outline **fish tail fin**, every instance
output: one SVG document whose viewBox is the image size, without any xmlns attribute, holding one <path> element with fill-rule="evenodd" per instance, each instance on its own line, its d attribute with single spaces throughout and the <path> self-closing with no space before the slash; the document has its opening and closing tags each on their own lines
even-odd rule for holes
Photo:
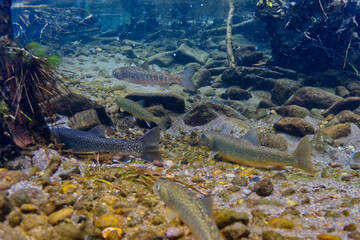
<svg viewBox="0 0 360 240">
<path fill-rule="evenodd" d="M 195 87 L 193 82 L 192 79 L 193 76 L 195 72 L 195 68 L 192 66 L 188 68 L 182 73 L 182 77 L 181 85 L 185 87 L 187 89 L 191 91 L 195 91 Z"/>
<path fill-rule="evenodd" d="M 311 158 L 311 145 L 307 137 L 303 137 L 297 147 L 293 154 L 298 161 L 298 165 L 297 167 L 313 175 L 315 173 L 315 169 Z"/>
<path fill-rule="evenodd" d="M 143 136 L 138 140 L 141 141 L 145 146 L 145 150 L 142 156 L 140 157 L 147 161 L 151 162 L 155 160 L 162 160 L 162 158 L 161 154 L 159 150 L 158 144 L 160 140 L 160 130 L 157 126 L 149 131 Z"/>
<path fill-rule="evenodd" d="M 171 118 L 168 116 L 163 116 L 165 117 L 161 117 L 160 120 L 159 124 L 157 125 L 161 128 L 160 129 L 164 131 L 164 130 L 168 129 L 171 125 Z"/>
</svg>

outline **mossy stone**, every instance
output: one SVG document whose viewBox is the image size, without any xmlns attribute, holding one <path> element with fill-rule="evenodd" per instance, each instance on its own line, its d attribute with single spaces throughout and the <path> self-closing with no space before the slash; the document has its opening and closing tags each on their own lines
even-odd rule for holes
<svg viewBox="0 0 360 240">
<path fill-rule="evenodd" d="M 282 218 L 273 218 L 268 221 L 269 226 L 270 226 L 274 228 L 287 229 L 294 229 L 294 225 L 293 221 L 288 219 Z"/>
</svg>

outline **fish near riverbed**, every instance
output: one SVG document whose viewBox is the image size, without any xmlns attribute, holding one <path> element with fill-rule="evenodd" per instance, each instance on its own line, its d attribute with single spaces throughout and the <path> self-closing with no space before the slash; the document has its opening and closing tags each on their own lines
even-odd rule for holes
<svg viewBox="0 0 360 240">
<path fill-rule="evenodd" d="M 173 214 L 177 214 L 181 219 L 190 229 L 197 240 L 221 240 L 222 238 L 213 217 L 212 204 L 212 200 L 210 196 L 197 197 L 194 192 L 179 184 L 165 179 L 159 179 L 155 184 L 155 191 L 165 203 L 170 212 L 173 211 Z"/>
<path fill-rule="evenodd" d="M 225 159 L 236 163 L 248 166 L 256 167 L 279 166 L 290 166 L 301 169 L 311 174 L 316 173 L 311 158 L 311 145 L 307 137 L 303 137 L 294 152 L 292 153 L 283 152 L 275 149 L 262 146 L 257 146 L 238 138 L 216 132 L 207 132 L 202 134 L 202 141 L 212 150 L 209 158 L 213 158 L 216 154 L 220 154 Z M 254 140 L 258 135 L 254 136 L 252 131 L 249 138 Z"/>
<path fill-rule="evenodd" d="M 129 82 L 144 85 L 166 85 L 170 83 L 175 83 L 179 84 L 183 86 L 187 89 L 191 91 L 195 91 L 195 86 L 191 79 L 195 71 L 195 67 L 190 67 L 186 69 L 182 74 L 176 75 L 172 75 L 162 72 L 150 71 L 146 65 L 142 66 L 127 66 L 118 68 L 114 70 L 112 74 L 115 78 Z"/>
<path fill-rule="evenodd" d="M 52 130 L 55 138 L 61 143 L 63 143 L 65 148 L 73 150 L 74 152 L 91 153 L 112 153 L 118 156 L 127 156 L 131 155 L 136 157 L 140 157 L 147 161 L 162 160 L 158 147 L 158 143 L 160 139 L 160 131 L 158 127 L 151 129 L 138 140 L 132 141 L 114 139 L 106 138 L 101 130 L 101 125 L 100 125 L 88 131 L 81 131 L 67 128 L 57 127 L 53 127 Z"/>
<path fill-rule="evenodd" d="M 125 111 L 131 114 L 135 117 L 139 118 L 145 121 L 150 127 L 150 122 L 153 122 L 161 128 L 161 130 L 165 130 L 171 126 L 171 120 L 169 116 L 159 117 L 154 116 L 153 114 L 148 111 L 139 103 L 126 98 L 118 98 L 114 100 L 120 108 L 121 111 Z"/>
</svg>

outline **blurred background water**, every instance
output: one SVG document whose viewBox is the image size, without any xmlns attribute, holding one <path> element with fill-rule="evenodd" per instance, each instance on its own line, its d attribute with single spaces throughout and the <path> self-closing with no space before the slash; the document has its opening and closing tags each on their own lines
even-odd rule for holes
<svg viewBox="0 0 360 240">
<path fill-rule="evenodd" d="M 61 1 L 54 1 L 45 0 L 41 1 L 13 1 L 13 18 L 15 34 L 22 42 L 35 41 L 41 42 L 41 31 L 49 31 L 49 25 L 43 28 L 52 19 L 63 24 L 67 23 L 69 25 L 65 31 L 82 31 L 84 26 L 81 27 L 74 22 L 86 22 L 86 29 L 97 28 L 96 34 L 101 34 L 112 29 L 114 29 L 123 35 L 122 37 L 138 40 L 147 34 L 163 28 L 171 29 L 177 31 L 184 31 L 189 32 L 204 29 L 211 28 L 217 25 L 223 25 L 226 21 L 228 9 L 228 2 L 224 0 L 132 0 L 71 1 L 69 0 Z M 253 18 L 256 6 L 256 0 L 249 0 L 245 1 L 236 0 L 235 5 L 234 24 Z M 91 17 L 91 21 L 84 21 L 87 17 Z M 71 14 L 73 19 L 69 18 Z M 58 26 L 59 30 L 62 26 Z"/>
</svg>

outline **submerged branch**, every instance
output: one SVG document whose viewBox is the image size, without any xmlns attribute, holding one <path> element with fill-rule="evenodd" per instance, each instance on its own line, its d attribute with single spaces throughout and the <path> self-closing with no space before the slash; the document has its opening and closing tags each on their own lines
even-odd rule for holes
<svg viewBox="0 0 360 240">
<path fill-rule="evenodd" d="M 226 32 L 226 45 L 228 61 L 228 67 L 230 68 L 234 68 L 235 66 L 235 59 L 233 53 L 231 38 L 232 38 L 232 28 L 234 9 L 234 0 L 228 0 L 229 6 L 230 8 L 228 14 Z"/>
</svg>

